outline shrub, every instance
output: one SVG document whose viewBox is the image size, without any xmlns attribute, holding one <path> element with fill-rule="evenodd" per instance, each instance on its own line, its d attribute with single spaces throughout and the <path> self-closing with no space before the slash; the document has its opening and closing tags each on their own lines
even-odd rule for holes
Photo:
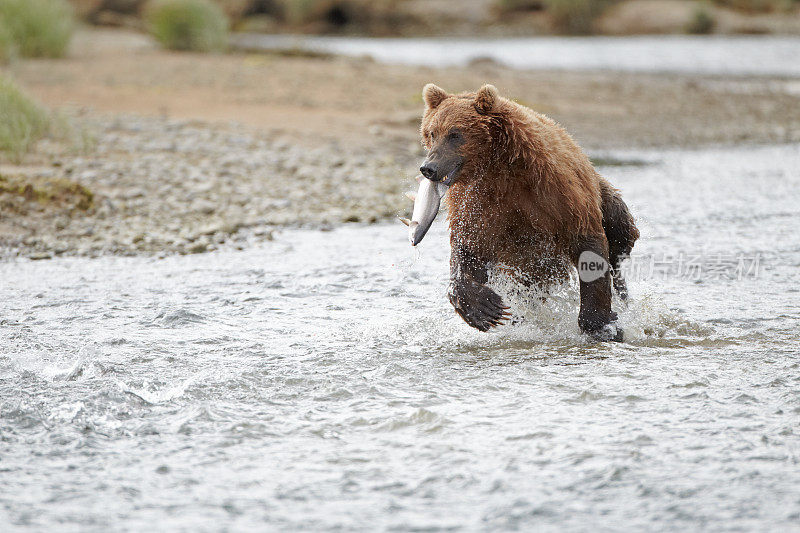
<svg viewBox="0 0 800 533">
<path fill-rule="evenodd" d="M 30 148 L 33 143 L 48 132 L 50 125 L 50 115 L 38 105 L 26 96 L 7 78 L 0 76 L 0 150 L 9 154 L 14 160 L 18 159 Z"/>
<path fill-rule="evenodd" d="M 585 34 L 591 32 L 594 19 L 604 10 L 608 3 L 608 0 L 544 0 L 547 10 L 551 17 L 556 29 L 569 33 L 578 34 Z"/>
<path fill-rule="evenodd" d="M 308 22 L 315 16 L 329 3 L 324 0 L 284 0 L 283 7 L 287 21 L 292 24 L 300 24 Z"/>
<path fill-rule="evenodd" d="M 8 27 L 2 19 L 0 19 L 0 64 L 7 64 L 16 57 L 18 52 L 16 43 Z"/>
<path fill-rule="evenodd" d="M 63 57 L 66 53 L 75 27 L 72 7 L 64 0 L 0 0 L 0 18 L 20 55 L 27 57 Z"/>
<path fill-rule="evenodd" d="M 708 8 L 708 6 L 702 5 L 698 5 L 695 9 L 689 22 L 686 28 L 687 33 L 696 34 L 707 34 L 712 32 L 715 25 L 715 21 Z"/>
<path fill-rule="evenodd" d="M 145 18 L 151 34 L 165 47 L 171 49 L 207 52 L 223 50 L 227 46 L 228 20 L 221 8 L 209 0 L 154 0 L 147 4 L 145 12 Z"/>
</svg>

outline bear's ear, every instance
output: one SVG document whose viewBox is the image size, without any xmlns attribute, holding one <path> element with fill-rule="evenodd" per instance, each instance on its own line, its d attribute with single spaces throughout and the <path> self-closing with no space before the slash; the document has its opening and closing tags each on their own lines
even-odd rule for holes
<svg viewBox="0 0 800 533">
<path fill-rule="evenodd" d="M 487 84 L 481 87 L 477 93 L 476 98 L 475 107 L 478 113 L 483 114 L 487 114 L 492 111 L 493 108 L 498 97 L 498 91 L 493 85 Z"/>
<path fill-rule="evenodd" d="M 423 98 L 427 109 L 434 109 L 449 95 L 444 90 L 432 83 L 428 83 L 423 89 Z"/>
</svg>

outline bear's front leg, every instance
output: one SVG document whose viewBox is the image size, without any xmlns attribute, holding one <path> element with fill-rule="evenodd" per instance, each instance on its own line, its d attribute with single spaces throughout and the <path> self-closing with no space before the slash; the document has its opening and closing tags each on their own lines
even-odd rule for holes
<svg viewBox="0 0 800 533">
<path fill-rule="evenodd" d="M 451 280 L 448 291 L 448 297 L 456 312 L 471 326 L 484 332 L 503 323 L 510 315 L 500 296 L 485 284 L 488 282 L 488 263 L 479 259 L 464 249 L 454 247 L 451 252 Z"/>
<path fill-rule="evenodd" d="M 599 341 L 612 341 L 621 342 L 623 338 L 623 331 L 614 325 L 617 315 L 611 308 L 612 297 L 610 265 L 608 259 L 608 246 L 605 237 L 584 237 L 579 239 L 575 255 L 575 263 L 579 276 L 580 298 L 579 325 L 582 331 Z"/>
</svg>

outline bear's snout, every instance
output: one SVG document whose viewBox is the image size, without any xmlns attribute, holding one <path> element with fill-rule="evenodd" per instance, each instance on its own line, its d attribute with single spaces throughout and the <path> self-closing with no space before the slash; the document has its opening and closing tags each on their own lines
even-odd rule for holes
<svg viewBox="0 0 800 533">
<path fill-rule="evenodd" d="M 424 177 L 434 181 L 436 181 L 437 177 L 437 171 L 438 165 L 432 161 L 426 160 L 420 168 L 420 171 Z"/>
</svg>

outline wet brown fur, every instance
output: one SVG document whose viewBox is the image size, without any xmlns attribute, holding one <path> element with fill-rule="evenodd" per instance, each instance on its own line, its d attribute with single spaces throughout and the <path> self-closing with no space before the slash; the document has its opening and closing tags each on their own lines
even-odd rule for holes
<svg viewBox="0 0 800 533">
<path fill-rule="evenodd" d="M 448 94 L 430 83 L 423 91 L 426 106 L 421 127 L 423 142 L 430 149 L 432 133 L 436 139 L 456 127 L 462 132 L 466 140 L 460 150 L 465 162 L 445 199 L 448 209 L 452 245 L 464 246 L 480 258 L 496 265 L 501 264 L 523 273 L 538 283 L 564 280 L 568 274 L 569 263 L 576 263 L 581 239 L 591 238 L 608 258 L 608 248 L 603 213 L 603 199 L 613 205 L 619 197 L 616 190 L 596 172 L 589 159 L 563 127 L 547 117 L 498 95 L 494 86 L 484 86 L 476 93 Z M 617 248 L 629 251 L 639 234 L 631 218 L 627 230 L 622 232 Z M 625 216 L 630 217 L 626 207 L 621 203 Z"/>
</svg>

